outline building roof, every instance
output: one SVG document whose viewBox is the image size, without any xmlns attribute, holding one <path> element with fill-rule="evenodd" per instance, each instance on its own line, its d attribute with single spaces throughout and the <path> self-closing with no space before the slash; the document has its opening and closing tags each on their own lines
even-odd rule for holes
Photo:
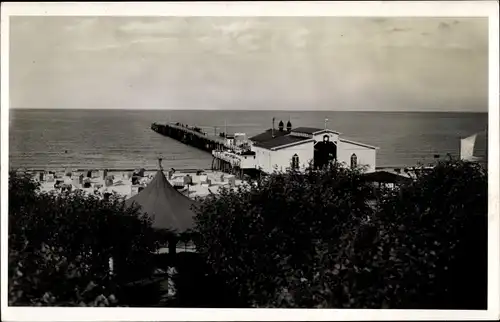
<svg viewBox="0 0 500 322">
<path fill-rule="evenodd" d="M 309 134 L 313 134 L 317 132 L 323 131 L 324 129 L 308 127 L 300 127 L 292 129 L 293 132 L 296 132 Z"/>
<path fill-rule="evenodd" d="M 140 206 L 142 213 L 147 213 L 151 219 L 153 228 L 177 230 L 178 232 L 182 232 L 192 228 L 194 225 L 194 218 L 195 214 L 192 207 L 196 202 L 177 191 L 168 181 L 162 171 L 158 171 L 152 181 L 139 193 L 125 201 L 127 207 L 133 204 Z"/>
<path fill-rule="evenodd" d="M 286 135 L 289 133 L 286 131 L 280 131 L 277 129 L 274 130 L 274 139 L 273 136 L 272 129 L 269 129 L 264 132 L 255 136 L 251 137 L 249 140 L 253 141 L 257 143 L 261 143 L 269 141 L 278 138 L 276 137 L 281 137 Z"/>
<path fill-rule="evenodd" d="M 339 134 L 341 133 L 330 129 L 325 129 L 306 127 L 299 127 L 291 130 L 293 131 L 291 132 L 295 132 L 308 134 L 312 135 L 317 134 L 324 132 L 329 132 L 337 134 Z"/>
<path fill-rule="evenodd" d="M 283 135 L 285 136 L 274 137 L 276 138 L 263 142 L 257 142 L 253 145 L 267 149 L 274 149 L 282 146 L 289 145 L 297 143 L 302 143 L 302 141 L 310 141 L 311 139 L 304 137 L 298 137 L 290 135 Z"/>
<path fill-rule="evenodd" d="M 412 179 L 398 174 L 385 171 L 375 171 L 377 172 L 372 172 L 363 174 L 363 178 L 368 182 L 387 183 L 407 183 L 412 181 Z"/>
</svg>

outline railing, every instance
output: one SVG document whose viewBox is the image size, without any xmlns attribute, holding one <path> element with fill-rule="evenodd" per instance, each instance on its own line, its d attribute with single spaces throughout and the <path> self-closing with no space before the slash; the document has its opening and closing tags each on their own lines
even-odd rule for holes
<svg viewBox="0 0 500 322">
<path fill-rule="evenodd" d="M 240 155 L 233 153 L 232 153 L 225 151 L 214 151 L 216 150 L 212 151 L 212 155 L 216 158 L 224 161 L 229 163 L 233 166 L 237 166 L 243 169 L 246 169 L 255 168 L 255 156 L 253 155 Z"/>
<path fill-rule="evenodd" d="M 230 153 L 223 151 L 213 151 L 212 153 L 214 157 L 215 157 L 224 161 L 228 162 L 233 166 L 240 166 L 241 164 L 241 157 L 235 154 Z"/>
<path fill-rule="evenodd" d="M 225 144 L 227 142 L 222 138 L 211 135 L 206 134 L 208 133 L 203 132 L 199 132 L 192 129 L 188 127 L 184 127 L 176 124 L 174 123 L 170 123 L 165 126 L 167 126 L 171 128 L 189 133 L 199 137 L 211 140 L 221 144 Z"/>
</svg>

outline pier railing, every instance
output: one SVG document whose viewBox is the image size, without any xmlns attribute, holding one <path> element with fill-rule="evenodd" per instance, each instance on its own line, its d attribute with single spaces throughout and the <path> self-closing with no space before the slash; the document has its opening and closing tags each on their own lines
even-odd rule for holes
<svg viewBox="0 0 500 322">
<path fill-rule="evenodd" d="M 160 134 L 164 135 L 188 145 L 192 146 L 210 153 L 214 150 L 221 150 L 226 144 L 226 140 L 223 138 L 207 134 L 203 132 L 200 132 L 186 126 L 183 126 L 172 123 L 170 123 L 163 125 L 154 123 L 150 126 L 152 130 Z"/>
<path fill-rule="evenodd" d="M 212 155 L 216 158 L 224 161 L 229 163 L 233 166 L 235 166 L 239 167 L 243 169 L 253 169 L 256 167 L 255 156 L 251 155 L 241 155 L 225 151 L 212 151 Z"/>
</svg>

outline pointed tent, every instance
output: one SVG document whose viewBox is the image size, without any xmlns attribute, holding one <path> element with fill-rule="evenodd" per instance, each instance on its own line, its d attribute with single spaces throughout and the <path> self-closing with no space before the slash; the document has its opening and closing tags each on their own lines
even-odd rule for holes
<svg viewBox="0 0 500 322">
<path fill-rule="evenodd" d="M 162 229 L 170 229 L 182 232 L 192 228 L 194 224 L 194 218 L 195 214 L 191 207 L 197 203 L 195 201 L 183 195 L 174 188 L 168 181 L 162 171 L 158 171 L 152 181 L 140 192 L 136 195 L 125 201 L 127 207 L 133 204 L 140 206 L 142 213 L 147 213 L 152 220 L 152 224 L 153 228 Z"/>
</svg>

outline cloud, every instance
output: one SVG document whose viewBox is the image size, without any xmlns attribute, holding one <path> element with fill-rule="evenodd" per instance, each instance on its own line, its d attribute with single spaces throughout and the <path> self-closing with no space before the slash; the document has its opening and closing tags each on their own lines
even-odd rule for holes
<svg viewBox="0 0 500 322">
<path fill-rule="evenodd" d="M 141 103 L 153 105 L 168 101 L 170 105 L 185 106 L 216 106 L 233 103 L 258 102 L 323 102 L 331 103 L 356 100 L 360 91 L 366 93 L 365 97 L 375 97 L 404 95 L 411 106 L 413 97 L 427 96 L 432 100 L 482 96 L 487 86 L 487 65 L 488 27 L 486 19 L 457 19 L 459 23 L 443 18 L 402 18 L 250 17 L 163 17 L 159 18 L 115 17 L 84 18 L 80 17 L 51 18 L 43 19 L 25 18 L 16 25 L 11 21 L 11 82 L 13 106 L 111 106 L 132 107 Z M 441 22 L 450 28 L 438 28 Z M 280 92 L 289 93 L 282 99 Z"/>
<path fill-rule="evenodd" d="M 371 21 L 376 22 L 374 23 L 381 24 L 387 22 L 387 18 L 372 18 Z"/>
<path fill-rule="evenodd" d="M 163 37 L 156 37 L 147 37 L 136 39 L 132 39 L 125 41 L 108 41 L 107 43 L 84 45 L 85 44 L 80 45 L 75 48 L 76 51 L 94 52 L 120 49 L 124 49 L 131 46 L 138 45 L 149 45 L 162 44 L 166 45 L 177 41 L 177 38 Z"/>
<path fill-rule="evenodd" d="M 442 30 L 444 29 L 448 30 L 446 29 L 450 29 L 450 24 L 445 22 L 440 22 L 438 26 L 438 28 Z"/>
<path fill-rule="evenodd" d="M 391 32 L 403 32 L 412 30 L 409 28 L 402 28 L 394 27 L 396 28 L 392 28 L 392 29 L 388 31 Z"/>
<path fill-rule="evenodd" d="M 91 29 L 95 27 L 98 21 L 98 18 L 91 17 L 88 17 L 84 18 L 80 18 L 79 20 L 73 21 L 68 21 L 66 25 L 62 28 L 67 32 L 78 32 L 80 33 L 87 32 Z"/>
<path fill-rule="evenodd" d="M 290 34 L 288 38 L 289 44 L 293 47 L 297 49 L 305 48 L 307 44 L 308 40 L 311 34 L 311 31 L 306 28 L 301 28 L 291 33 Z"/>
<path fill-rule="evenodd" d="M 212 23 L 212 28 L 216 31 L 220 32 L 223 35 L 228 36 L 235 37 L 244 32 L 246 32 L 255 27 L 255 26 L 248 18 L 247 20 L 241 21 L 236 21 L 228 23 Z"/>
<path fill-rule="evenodd" d="M 145 21 L 143 20 L 139 20 L 127 21 L 119 25 L 117 29 L 121 33 L 132 35 L 146 35 L 150 36 L 155 35 L 179 35 L 188 30 L 189 26 L 187 22 L 185 17 L 170 17 L 168 18 L 159 18 L 149 19 Z"/>
</svg>

